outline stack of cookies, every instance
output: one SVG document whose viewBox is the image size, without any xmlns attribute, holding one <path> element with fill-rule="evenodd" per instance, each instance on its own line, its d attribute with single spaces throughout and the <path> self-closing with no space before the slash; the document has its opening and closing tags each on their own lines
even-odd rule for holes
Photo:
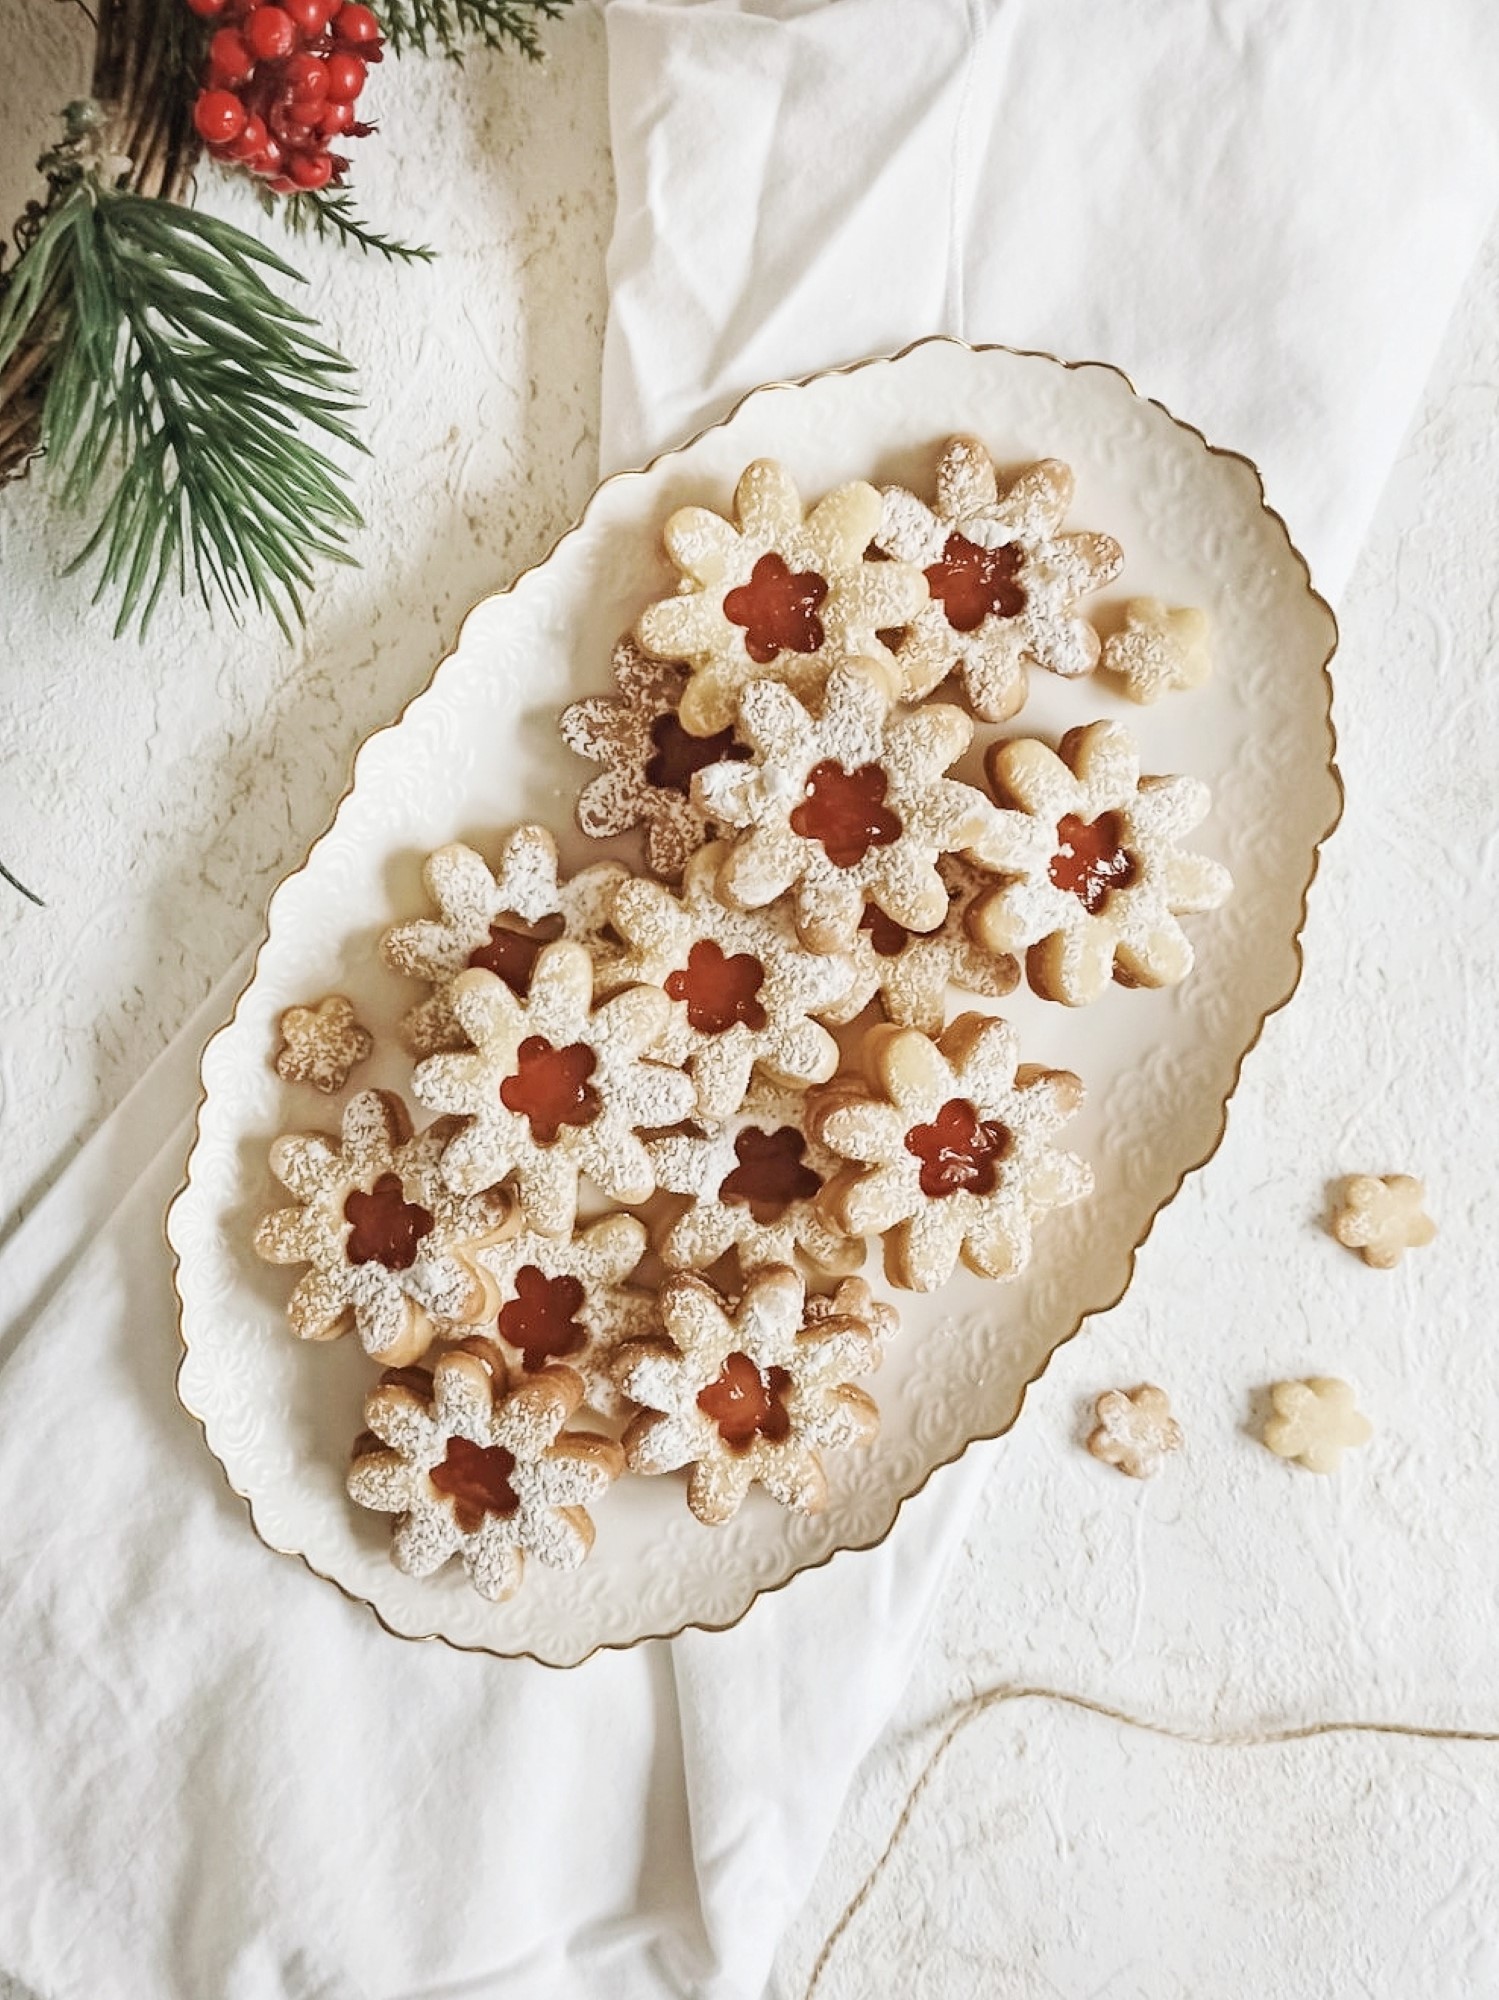
<svg viewBox="0 0 1499 2000">
<path fill-rule="evenodd" d="M 1101 668 L 1139 702 L 1199 683 L 1208 667 L 1205 620 L 1147 599 L 1127 602 L 1105 641 L 1079 607 L 1120 572 L 1123 553 L 1106 534 L 1062 531 L 1074 483 L 1066 465 L 1046 459 L 1002 483 L 982 445 L 957 437 L 939 453 L 931 499 L 855 481 L 806 508 L 784 467 L 760 460 L 740 478 L 732 519 L 688 506 L 664 524 L 679 591 L 647 607 L 613 655 L 616 691 L 563 710 L 563 740 L 598 769 L 578 798 L 578 824 L 597 839 L 644 831 L 645 873 L 608 860 L 564 877 L 551 832 L 531 824 L 426 859 L 428 911 L 385 933 L 384 960 L 422 987 L 403 1023 L 412 1101 L 370 1089 L 347 1102 L 339 1135 L 298 1133 L 275 1141 L 270 1165 L 293 1199 L 256 1231 L 262 1257 L 306 1267 L 288 1302 L 292 1331 L 314 1341 L 354 1331 L 379 1369 L 347 1481 L 354 1501 L 394 1517 L 393 1560 L 420 1576 L 459 1556 L 476 1590 L 497 1601 L 520 1586 L 526 1559 L 570 1569 L 591 1549 L 594 1508 L 619 1476 L 686 1474 L 686 1503 L 705 1524 L 729 1520 L 755 1482 L 784 1507 L 814 1512 L 827 1502 L 826 1454 L 874 1441 L 879 1413 L 866 1386 L 899 1317 L 858 1273 L 878 1237 L 887 1287 L 930 1293 L 962 1266 L 1001 1281 L 1024 1269 L 1043 1216 L 1090 1193 L 1090 1169 L 1061 1142 L 1084 1089 L 1076 1074 L 1027 1063 L 1007 1021 L 963 999 L 1002 1000 L 1024 978 L 1047 1000 L 1085 1006 L 1112 984 L 1159 988 L 1188 975 L 1193 951 L 1179 918 L 1221 904 L 1231 885 L 1222 866 L 1181 846 L 1210 803 L 1191 777 L 1142 775 L 1130 733 L 1100 720 L 1050 743 L 1012 731 L 988 743 L 982 786 L 952 776 L 976 728 L 1016 717 L 1035 668 L 1074 678 Z M 284 1017 L 283 1074 L 339 1090 L 369 1043 L 340 995 Z"/>
</svg>

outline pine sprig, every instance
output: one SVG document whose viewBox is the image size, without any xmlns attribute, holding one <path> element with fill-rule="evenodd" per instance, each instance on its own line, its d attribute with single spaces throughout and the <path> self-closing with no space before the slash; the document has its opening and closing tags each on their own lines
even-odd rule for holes
<svg viewBox="0 0 1499 2000">
<path fill-rule="evenodd" d="M 293 234 L 312 234 L 321 240 L 332 236 L 357 246 L 367 254 L 376 253 L 388 261 L 433 261 L 435 253 L 429 246 L 409 244 L 376 231 L 358 216 L 348 192 L 314 191 L 280 198 L 268 197 L 282 215 Z"/>
<path fill-rule="evenodd" d="M 117 634 L 135 620 L 144 632 L 169 579 L 184 587 L 190 571 L 206 603 L 218 597 L 237 613 L 248 601 L 270 610 L 287 635 L 313 579 L 313 558 L 349 561 L 346 534 L 361 523 L 337 468 L 299 433 L 310 427 L 355 449 L 364 449 L 344 419 L 356 408 L 344 387 L 353 370 L 336 352 L 311 337 L 313 322 L 270 290 L 265 273 L 300 283 L 299 274 L 251 236 L 198 211 L 109 189 L 85 178 L 49 216 L 0 303 L 0 368 L 39 320 L 58 332 L 42 415 L 42 437 L 66 503 L 82 510 L 106 493 L 97 524 L 70 569 L 102 559 L 95 599 L 118 589 Z"/>
<path fill-rule="evenodd" d="M 516 46 L 533 61 L 540 61 L 545 54 L 538 23 L 558 20 L 571 0 L 383 0 L 379 13 L 388 42 L 397 55 L 412 49 L 424 54 L 439 53 L 461 62 L 465 42 L 475 41 L 488 48 Z"/>
<path fill-rule="evenodd" d="M 17 878 L 4 864 L 0 862 L 0 877 L 22 896 L 38 907 L 45 907 L 44 900 Z"/>
</svg>

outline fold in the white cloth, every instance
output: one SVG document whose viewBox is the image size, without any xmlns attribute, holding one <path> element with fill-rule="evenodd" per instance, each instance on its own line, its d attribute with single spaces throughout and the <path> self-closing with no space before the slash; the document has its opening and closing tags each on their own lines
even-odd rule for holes
<svg viewBox="0 0 1499 2000">
<path fill-rule="evenodd" d="M 304 1567 L 263 1550 L 172 1396 L 177 1347 L 160 1215 L 181 1173 L 200 1042 L 237 983 L 231 977 L 0 1254 L 0 1825 L 0 1966 L 46 1998 L 413 2000 L 419 1995 L 626 2000 L 673 1993 L 746 2000 L 762 1991 L 778 1938 L 803 1897 L 854 1768 L 896 1701 L 991 1447 L 933 1483 L 877 1554 L 844 1557 L 758 1606 L 736 1631 L 601 1657 L 568 1674 L 398 1642 Z M 723 410 L 742 389 L 942 332 L 1116 360 L 1181 415 L 1256 457 L 1327 588 L 1341 585 L 1496 194 L 1495 53 L 1487 5 L 1334 4 L 1272 11 L 1252 1 L 866 0 L 751 6 L 611 0 L 610 106 L 620 210 L 610 264 L 605 466 L 638 461 Z"/>
</svg>

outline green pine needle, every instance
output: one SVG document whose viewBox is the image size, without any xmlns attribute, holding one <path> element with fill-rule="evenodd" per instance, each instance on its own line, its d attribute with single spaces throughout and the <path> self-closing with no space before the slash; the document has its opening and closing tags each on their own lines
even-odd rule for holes
<svg viewBox="0 0 1499 2000">
<path fill-rule="evenodd" d="M 364 448 L 345 420 L 357 407 L 346 390 L 353 369 L 336 352 L 311 337 L 312 321 L 275 294 L 266 275 L 300 283 L 299 274 L 256 240 L 217 218 L 84 180 L 51 212 L 0 301 L 0 369 L 26 335 L 51 326 L 57 337 L 42 413 L 42 437 L 65 503 L 82 510 L 105 496 L 97 524 L 70 569 L 101 559 L 95 599 L 118 590 L 117 636 L 135 621 L 143 634 L 169 580 L 185 588 L 189 569 L 206 603 L 219 598 L 237 615 L 248 601 L 270 611 L 288 637 L 319 558 L 348 562 L 347 533 L 362 524 L 337 468 L 299 433 L 309 427 L 358 450 Z"/>
<path fill-rule="evenodd" d="M 571 0 L 384 0 L 378 11 L 386 37 L 396 54 L 412 49 L 424 54 L 441 53 L 461 62 L 464 42 L 474 40 L 491 49 L 514 44 L 530 59 L 540 61 L 545 53 L 537 23 L 557 20 Z"/>
<path fill-rule="evenodd" d="M 0 862 L 0 877 L 22 896 L 38 907 L 45 907 L 43 899 L 21 882 L 4 864 Z"/>
<path fill-rule="evenodd" d="M 332 236 L 357 246 L 366 253 L 377 253 L 388 261 L 432 261 L 436 253 L 427 245 L 412 245 L 377 232 L 357 215 L 348 192 L 313 191 L 282 198 L 276 204 L 293 234 L 314 233 L 320 240 Z"/>
</svg>

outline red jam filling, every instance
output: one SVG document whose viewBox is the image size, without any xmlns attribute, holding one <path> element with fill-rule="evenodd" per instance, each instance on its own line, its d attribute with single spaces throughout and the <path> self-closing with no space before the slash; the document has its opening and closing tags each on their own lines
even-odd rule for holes
<svg viewBox="0 0 1499 2000">
<path fill-rule="evenodd" d="M 768 1132 L 749 1125 L 735 1137 L 734 1148 L 738 1164 L 722 1180 L 718 1192 L 720 1200 L 747 1203 L 757 1225 L 778 1222 L 793 1202 L 811 1200 L 820 1190 L 821 1177 L 804 1162 L 805 1135 L 791 1126 Z"/>
<path fill-rule="evenodd" d="M 419 1241 L 434 1228 L 434 1218 L 425 1208 L 405 1200 L 400 1177 L 394 1173 L 381 1174 L 370 1193 L 351 1191 L 344 1205 L 344 1218 L 351 1226 L 344 1250 L 349 1263 L 359 1265 L 376 1261 L 392 1272 L 409 1269 L 416 1260 Z"/>
<path fill-rule="evenodd" d="M 470 953 L 467 963 L 470 968 L 484 968 L 495 974 L 519 997 L 526 997 L 537 958 L 548 943 L 561 934 L 562 918 L 551 917 L 531 929 L 516 928 L 498 919 L 491 924 L 489 938 Z"/>
<path fill-rule="evenodd" d="M 874 904 L 867 903 L 858 929 L 868 932 L 873 949 L 877 955 L 886 958 L 898 956 L 914 934 Z"/>
<path fill-rule="evenodd" d="M 992 1193 L 997 1180 L 996 1166 L 1012 1148 L 1012 1134 L 1001 1122 L 980 1120 L 972 1103 L 956 1098 L 943 1106 L 932 1123 L 916 1127 L 906 1135 L 905 1148 L 922 1161 L 919 1178 L 921 1191 L 931 1198 L 940 1198 L 965 1190 L 981 1197 Z"/>
<path fill-rule="evenodd" d="M 1102 911 L 1112 890 L 1130 885 L 1138 876 L 1134 857 L 1121 844 L 1122 826 L 1118 815 L 1108 811 L 1091 823 L 1069 814 L 1058 823 L 1058 848 L 1049 865 L 1050 879 L 1056 887 L 1076 895 L 1090 916 Z"/>
<path fill-rule="evenodd" d="M 433 1487 L 453 1499 L 456 1522 L 464 1533 L 474 1533 L 480 1526 L 486 1513 L 506 1518 L 516 1512 L 520 1503 L 509 1480 L 516 1464 L 513 1454 L 502 1446 L 479 1446 L 462 1437 L 451 1438 L 443 1461 L 431 1469 L 429 1476 Z"/>
<path fill-rule="evenodd" d="M 516 1296 L 504 1305 L 498 1314 L 498 1330 L 502 1339 L 521 1352 L 525 1369 L 534 1372 L 549 1362 L 576 1352 L 587 1343 L 587 1329 L 575 1316 L 584 1302 L 584 1288 L 578 1277 L 566 1274 L 549 1278 L 537 1266 L 522 1266 L 516 1274 Z"/>
<path fill-rule="evenodd" d="M 596 1065 L 595 1052 L 582 1043 L 557 1049 L 543 1036 L 530 1036 L 520 1043 L 517 1053 L 517 1071 L 500 1082 L 500 1101 L 510 1110 L 529 1119 L 533 1139 L 544 1146 L 554 1143 L 562 1126 L 583 1127 L 594 1121 L 602 1108 L 597 1091 L 588 1081 Z"/>
<path fill-rule="evenodd" d="M 843 869 L 858 864 L 872 847 L 889 845 L 899 837 L 903 822 L 884 802 L 889 780 L 882 766 L 870 763 L 849 772 L 836 760 L 820 761 L 809 774 L 805 799 L 790 814 L 791 829 L 802 838 L 820 840 L 831 863 Z"/>
<path fill-rule="evenodd" d="M 733 729 L 727 728 L 709 736 L 693 736 L 684 729 L 675 713 L 667 712 L 657 717 L 651 726 L 650 734 L 654 749 L 645 766 L 645 779 L 652 787 L 686 796 L 690 793 L 692 777 L 697 771 L 723 760 L 744 761 L 749 755 L 748 748 L 737 741 Z"/>
<path fill-rule="evenodd" d="M 1024 550 L 1014 542 L 993 550 L 980 547 L 955 532 L 948 537 L 940 561 L 924 571 L 932 598 L 942 603 L 950 628 L 965 633 L 976 629 L 989 615 L 1008 620 L 1019 615 L 1027 602 L 1025 588 L 1016 580 L 1024 561 Z"/>
<path fill-rule="evenodd" d="M 700 1033 L 720 1034 L 739 1022 L 756 1031 L 764 1027 L 766 1016 L 758 997 L 765 974 L 760 960 L 749 953 L 726 956 L 714 940 L 701 939 L 691 946 L 686 967 L 671 971 L 665 982 L 665 991 L 671 999 L 686 1002 L 689 1024 Z"/>
<path fill-rule="evenodd" d="M 762 665 L 771 663 L 781 651 L 811 654 L 824 644 L 824 628 L 816 613 L 828 593 L 828 583 L 814 571 L 792 573 L 782 557 L 772 550 L 757 560 L 748 583 L 726 593 L 722 605 L 727 620 L 745 629 L 745 647 L 751 659 Z"/>
<path fill-rule="evenodd" d="M 779 1443 L 790 1433 L 790 1416 L 782 1400 L 792 1381 L 788 1371 L 775 1365 L 764 1376 L 747 1354 L 737 1351 L 729 1355 L 717 1380 L 703 1389 L 697 1399 L 698 1407 L 716 1424 L 721 1438 L 731 1450 L 744 1451 L 760 1436 Z"/>
</svg>

